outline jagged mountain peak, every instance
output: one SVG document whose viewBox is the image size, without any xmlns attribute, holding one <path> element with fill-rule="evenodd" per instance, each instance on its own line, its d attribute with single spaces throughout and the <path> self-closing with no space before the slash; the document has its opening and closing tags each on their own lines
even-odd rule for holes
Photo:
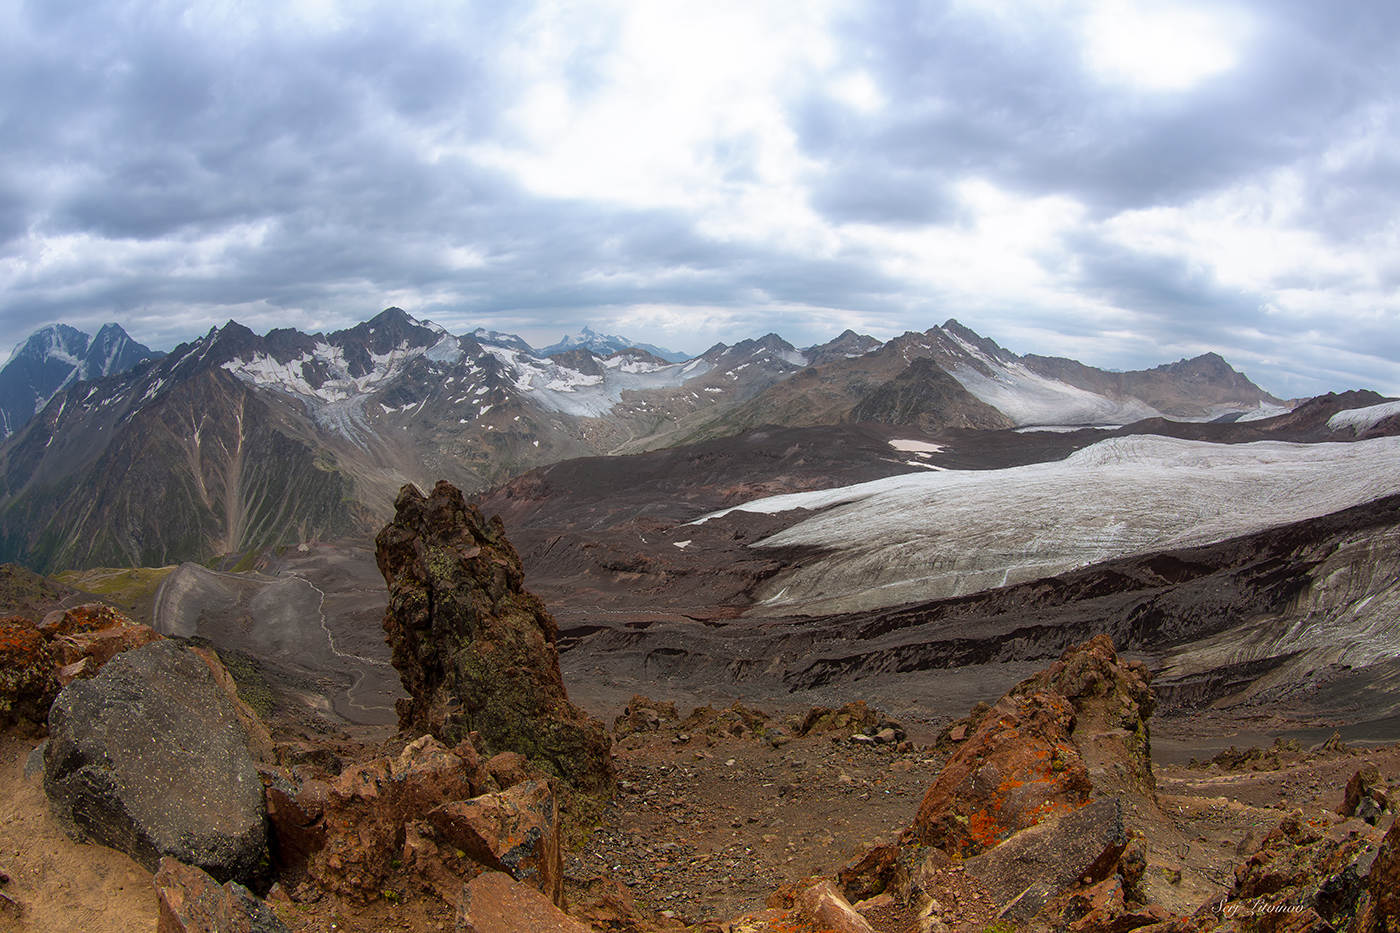
<svg viewBox="0 0 1400 933">
<path fill-rule="evenodd" d="M 40 328 L 17 346 L 0 372 L 0 440 L 17 431 L 61 389 L 79 381 L 87 381 L 128 370 L 142 360 L 162 355 L 136 342 L 116 323 L 103 324 L 95 338 L 67 324 L 56 323 Z"/>
</svg>

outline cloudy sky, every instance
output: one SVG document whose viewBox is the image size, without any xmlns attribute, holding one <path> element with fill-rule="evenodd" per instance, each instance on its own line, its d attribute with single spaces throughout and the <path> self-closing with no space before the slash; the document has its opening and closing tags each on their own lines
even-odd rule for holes
<svg viewBox="0 0 1400 933">
<path fill-rule="evenodd" d="M 395 305 L 461 333 L 477 326 L 518 333 L 539 347 L 583 326 L 689 352 L 775 330 L 799 346 L 825 341 L 847 327 L 886 338 L 955 318 L 1017 352 L 1065 355 L 1107 368 L 1136 369 L 1215 350 L 1281 397 L 1365 386 L 1400 395 L 1400 4 L 1367 0 L 1074 0 L 493 2 L 0 0 L 0 345 L 11 347 L 40 325 L 60 320 L 91 332 L 111 319 L 151 346 L 165 350 L 232 317 L 255 329 L 336 330 Z"/>
</svg>

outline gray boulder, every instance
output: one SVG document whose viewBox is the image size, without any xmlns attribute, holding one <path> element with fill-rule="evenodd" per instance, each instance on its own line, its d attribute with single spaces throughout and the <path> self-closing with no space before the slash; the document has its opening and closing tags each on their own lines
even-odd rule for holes
<svg viewBox="0 0 1400 933">
<path fill-rule="evenodd" d="M 231 700 L 217 684 L 208 664 L 193 652 L 163 640 L 120 655 L 108 663 L 94 679 L 73 681 L 60 692 L 49 713 L 50 738 L 45 750 L 45 790 L 58 820 L 77 838 L 96 841 L 126 852 L 154 873 L 163 855 L 203 869 L 218 880 L 253 883 L 267 862 L 266 814 L 262 786 Z"/>
</svg>

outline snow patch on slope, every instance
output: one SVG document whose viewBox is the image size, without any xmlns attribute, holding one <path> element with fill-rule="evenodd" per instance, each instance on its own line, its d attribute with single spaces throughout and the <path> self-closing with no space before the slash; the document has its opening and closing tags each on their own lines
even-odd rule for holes
<svg viewBox="0 0 1400 933">
<path fill-rule="evenodd" d="M 1088 425 L 1125 424 L 1151 417 L 1162 417 L 1162 413 L 1137 399 L 1119 401 L 1034 373 L 1019 362 L 1008 363 L 985 352 L 978 346 L 955 334 L 947 334 L 967 355 L 990 371 L 990 375 L 970 364 L 958 364 L 948 371 L 969 393 L 1007 415 L 1017 425 Z"/>
<path fill-rule="evenodd" d="M 1209 543 L 1295 521 L 1320 516 L 1400 491 L 1400 437 L 1345 444 L 1298 445 L 1272 441 L 1228 446 L 1153 436 L 1106 439 L 1061 461 L 1000 470 L 909 474 L 847 487 L 759 499 L 736 508 L 770 514 L 799 508 L 824 511 L 760 542 L 760 546 L 813 545 L 831 550 L 826 558 L 777 576 L 767 588 L 771 608 L 838 611 L 950 597 L 1053 575 L 1119 556 Z"/>
<path fill-rule="evenodd" d="M 1400 414 L 1400 401 L 1392 401 L 1362 408 L 1340 411 L 1330 417 L 1327 423 L 1328 428 L 1334 431 L 1349 427 L 1357 434 L 1365 432 L 1383 420 Z"/>
</svg>

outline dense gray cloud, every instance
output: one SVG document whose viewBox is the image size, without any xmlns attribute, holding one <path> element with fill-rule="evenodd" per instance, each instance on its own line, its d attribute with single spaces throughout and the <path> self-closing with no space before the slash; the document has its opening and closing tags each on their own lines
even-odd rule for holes
<svg viewBox="0 0 1400 933">
<path fill-rule="evenodd" d="M 90 330 L 115 319 L 142 341 L 166 349 L 232 317 L 254 327 L 343 328 L 393 303 L 461 332 L 481 324 L 545 344 L 585 326 L 687 351 L 776 331 L 798 344 L 821 342 L 849 326 L 884 338 L 956 318 L 1016 351 L 1068 355 L 1102 366 L 1135 369 L 1214 349 L 1281 396 L 1368 385 L 1400 395 L 1400 264 L 1395 217 L 1400 216 L 1400 7 L 1277 0 L 1213 4 L 1004 0 L 807 4 L 800 19 L 787 6 L 718 2 L 699 11 L 677 3 L 335 3 L 49 2 L 6 6 L 0 26 L 0 342 L 11 346 L 53 320 Z"/>
</svg>

